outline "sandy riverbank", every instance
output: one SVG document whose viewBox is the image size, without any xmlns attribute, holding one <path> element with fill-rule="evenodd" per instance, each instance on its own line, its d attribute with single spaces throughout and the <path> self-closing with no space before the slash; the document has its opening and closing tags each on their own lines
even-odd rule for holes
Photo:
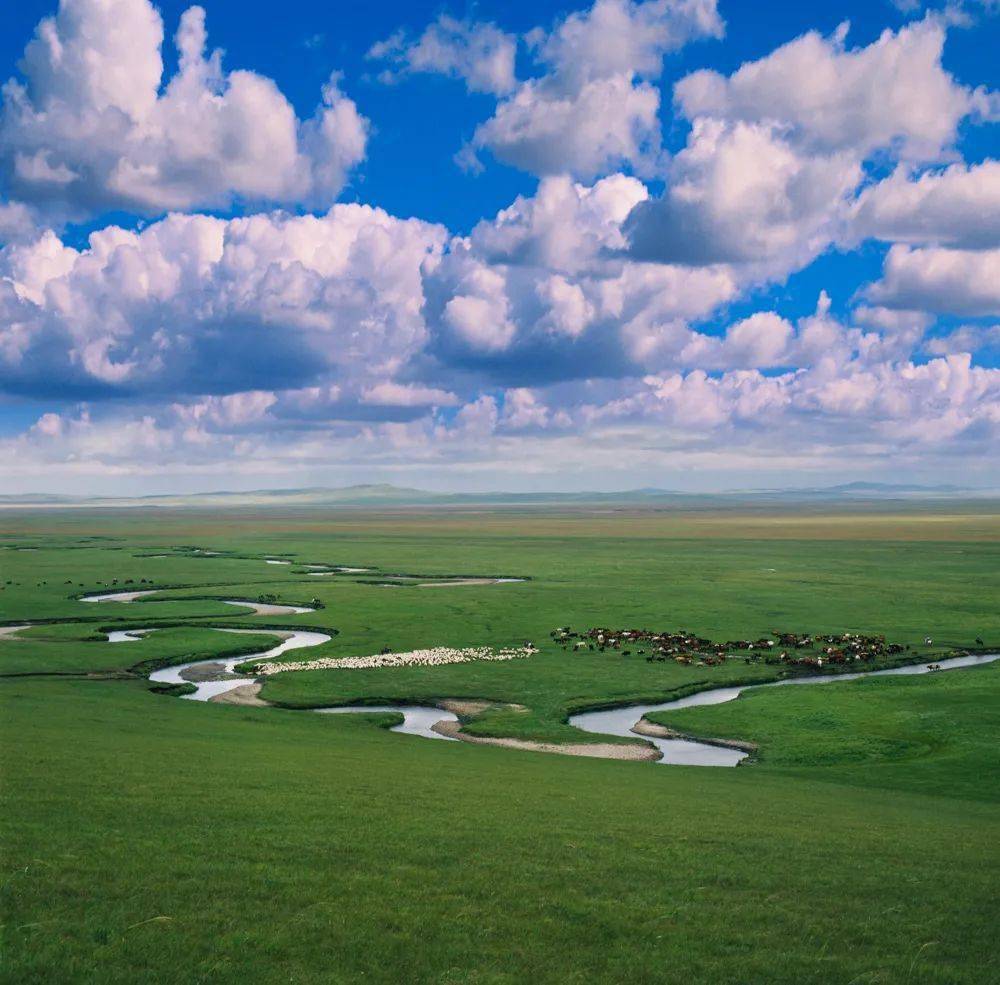
<svg viewBox="0 0 1000 985">
<path fill-rule="evenodd" d="M 556 744 L 506 738 L 492 738 L 468 735 L 462 732 L 460 722 L 439 722 L 432 726 L 435 732 L 448 737 L 475 744 L 492 745 L 528 751 L 552 753 L 563 755 L 634 761 L 656 761 L 662 756 L 659 750 L 648 746 L 601 743 Z"/>
<path fill-rule="evenodd" d="M 213 703 L 251 707 L 271 707 L 271 703 L 259 697 L 262 685 L 257 682 L 253 681 L 211 697 L 209 701 Z"/>
<path fill-rule="evenodd" d="M 736 749 L 751 753 L 756 752 L 757 748 L 756 744 L 750 742 L 712 737 L 693 736 L 642 718 L 632 727 L 631 731 L 641 736 L 656 738 L 674 739 L 695 741 L 711 745 Z"/>
</svg>

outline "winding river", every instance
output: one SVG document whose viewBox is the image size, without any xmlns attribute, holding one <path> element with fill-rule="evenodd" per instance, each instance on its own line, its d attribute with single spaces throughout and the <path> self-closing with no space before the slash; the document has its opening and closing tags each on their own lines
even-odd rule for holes
<svg viewBox="0 0 1000 985">
<path fill-rule="evenodd" d="M 653 704 L 638 704 L 571 715 L 568 724 L 591 734 L 632 738 L 640 734 L 661 752 L 660 764 L 724 767 L 734 767 L 750 755 L 746 749 L 680 738 L 658 737 L 640 728 L 648 714 L 730 702 L 749 690 L 790 685 L 825 684 L 869 677 L 916 675 L 983 665 L 1000 659 L 1000 653 L 962 656 L 924 664 L 913 664 L 889 669 L 849 673 L 800 676 L 758 684 L 713 688 L 670 701 Z M 250 677 L 236 676 L 234 667 L 245 662 L 269 660 L 294 649 L 316 646 L 331 640 L 328 634 L 313 631 L 206 627 L 237 634 L 272 633 L 283 637 L 281 642 L 268 650 L 232 658 L 199 661 L 163 668 L 150 674 L 150 681 L 169 684 L 193 684 L 197 690 L 182 697 L 205 702 L 255 681 Z M 435 707 L 379 705 L 375 706 L 344 706 L 308 709 L 323 714 L 394 712 L 404 715 L 404 722 L 391 730 L 437 740 L 456 741 L 431 729 L 434 723 L 459 720 L 454 714 Z M 315 611 L 309 607 L 219 599 L 226 604 L 248 608 L 258 615 L 300 614 Z M 83 597 L 82 602 L 131 602 L 155 591 L 130 591 Z M 108 632 L 108 642 L 135 642 L 153 630 L 131 629 Z"/>
<path fill-rule="evenodd" d="M 668 702 L 638 705 L 581 713 L 570 717 L 569 723 L 585 732 L 630 738 L 640 734 L 661 752 L 660 765 L 735 767 L 750 754 L 746 750 L 692 740 L 659 737 L 635 730 L 647 714 L 691 707 L 719 704 L 734 700 L 746 691 L 788 685 L 825 684 L 876 676 L 916 675 L 930 673 L 932 664 L 918 664 L 883 670 L 842 674 L 804 676 L 760 684 L 710 689 Z M 292 649 L 315 646 L 328 641 L 331 637 L 322 633 L 289 630 L 280 644 L 263 652 L 222 660 L 201 661 L 165 668 L 150 675 L 151 680 L 164 683 L 194 683 L 196 691 L 183 697 L 193 700 L 207 701 L 236 688 L 253 682 L 253 678 L 234 676 L 234 667 L 246 661 L 271 659 Z M 343 706 L 308 709 L 323 714 L 394 712 L 403 714 L 404 722 L 394 727 L 393 731 L 434 739 L 455 740 L 432 730 L 432 726 L 441 721 L 458 721 L 456 715 L 436 707 L 379 705 L 375 706 Z M 999 659 L 1000 654 L 983 654 L 942 660 L 932 666 L 944 671 L 986 664 Z M 267 629 L 218 629 L 233 633 L 275 632 Z M 120 642 L 136 638 L 128 635 L 149 631 L 132 630 L 122 632 Z"/>
<path fill-rule="evenodd" d="M 316 646 L 329 641 L 331 637 L 327 634 L 312 631 L 256 629 L 233 629 L 218 627 L 206 627 L 237 634 L 273 633 L 284 637 L 281 643 L 267 650 L 226 659 L 199 661 L 163 668 L 150 674 L 150 681 L 172 684 L 192 683 L 197 690 L 182 696 L 190 700 L 209 701 L 227 692 L 254 682 L 255 678 L 235 675 L 235 666 L 249 661 L 268 660 L 294 649 Z M 404 721 L 390 730 L 434 739 L 452 740 L 431 730 L 431 726 L 442 720 L 457 721 L 456 715 L 434 707 L 381 705 L 377 706 L 343 706 L 309 709 L 314 712 L 325 714 L 391 712 L 403 714 Z M 109 633 L 109 641 L 125 641 L 128 637 L 112 640 Z"/>
<path fill-rule="evenodd" d="M 254 683 L 254 678 L 235 675 L 236 666 L 246 662 L 272 659 L 291 650 L 315 646 L 328 642 L 332 636 L 320 632 L 288 629 L 278 630 L 245 628 L 204 627 L 235 634 L 274 634 L 283 638 L 280 643 L 264 651 L 225 659 L 210 659 L 165 667 L 150 673 L 149 678 L 152 682 L 168 684 L 193 684 L 195 691 L 181 697 L 198 701 L 209 701 L 237 688 Z M 440 721 L 458 721 L 453 713 L 435 707 L 411 705 L 401 706 L 359 706 L 308 709 L 314 712 L 326 714 L 392 712 L 402 714 L 404 721 L 390 730 L 396 732 L 445 741 L 458 741 L 433 731 L 431 726 Z M 225 604 L 251 609 L 255 615 L 277 615 L 300 614 L 316 611 L 312 607 L 220 599 Z M 107 593 L 83 597 L 80 601 L 89 603 L 110 602 L 130 603 L 156 592 L 150 590 Z M 131 628 L 107 632 L 108 643 L 138 642 L 153 629 Z M 22 627 L 10 627 L 14 633 Z"/>
<path fill-rule="evenodd" d="M 151 673 L 148 678 L 153 682 L 168 684 L 193 684 L 195 691 L 182 697 L 192 700 L 209 701 L 235 689 L 254 682 L 254 678 L 235 675 L 235 666 L 250 661 L 273 659 L 291 650 L 315 646 L 328 642 L 332 636 L 321 632 L 298 630 L 241 629 L 220 627 L 204 627 L 235 634 L 272 633 L 283 638 L 280 643 L 266 650 L 231 658 L 202 660 L 162 668 Z M 419 706 L 340 706 L 309 710 L 324 714 L 390 712 L 401 713 L 404 719 L 402 723 L 393 727 L 392 731 L 440 740 L 455 741 L 431 730 L 431 726 L 442 720 L 457 721 L 455 714 L 433 707 Z M 257 615 L 279 615 L 308 613 L 316 610 L 309 607 L 233 600 L 218 600 L 227 604 L 251 609 Z M 85 602 L 104 602 L 111 601 L 127 603 L 154 593 L 147 591 L 112 593 L 81 598 Z M 108 632 L 108 643 L 138 642 L 153 629 L 129 629 Z"/>
<path fill-rule="evenodd" d="M 706 690 L 675 700 L 657 704 L 635 705 L 581 713 L 570 717 L 569 723 L 586 732 L 632 738 L 638 733 L 634 729 L 647 714 L 693 707 L 719 704 L 734 700 L 743 692 L 763 688 L 789 685 L 826 684 L 874 676 L 920 675 L 931 672 L 931 664 L 915 664 L 883 670 L 852 673 L 803 676 L 759 684 Z M 640 733 L 663 753 L 658 762 L 665 765 L 735 766 L 750 754 L 745 750 L 683 739 L 662 738 Z M 933 666 L 945 671 L 990 663 L 1000 658 L 1000 654 L 980 654 L 937 661 Z"/>
<path fill-rule="evenodd" d="M 150 680 L 159 683 L 177 684 L 192 683 L 196 688 L 195 692 L 182 696 L 191 700 L 205 701 L 253 681 L 251 677 L 237 676 L 234 672 L 236 666 L 247 661 L 272 659 L 290 650 L 315 646 L 328 642 L 332 638 L 328 634 L 302 630 L 237 629 L 218 627 L 204 627 L 234 634 L 272 634 L 282 637 L 280 643 L 264 651 L 223 659 L 210 659 L 165 667 L 150 674 Z"/>
<path fill-rule="evenodd" d="M 217 601 L 223 604 L 250 609 L 257 615 L 279 615 L 302 614 L 315 611 L 312 607 L 229 599 L 170 598 L 156 601 Z M 116 602 L 129 603 L 157 593 L 158 589 L 117 592 L 80 597 L 79 601 L 87 603 Z"/>
<path fill-rule="evenodd" d="M 81 602 L 90 603 L 113 602 L 130 603 L 139 598 L 150 595 L 155 594 L 157 590 L 151 589 L 152 590 L 128 591 L 116 592 L 85 596 L 79 599 Z"/>
</svg>

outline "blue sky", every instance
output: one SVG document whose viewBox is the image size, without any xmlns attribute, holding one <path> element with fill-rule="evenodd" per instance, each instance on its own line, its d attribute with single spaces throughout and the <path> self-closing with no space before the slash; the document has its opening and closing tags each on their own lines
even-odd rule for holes
<svg viewBox="0 0 1000 985">
<path fill-rule="evenodd" d="M 0 50 L 5 86 L 0 113 L 0 445 L 10 463 L 4 491 L 145 492 L 388 481 L 446 489 L 717 488 L 905 479 L 996 486 L 1000 418 L 1000 170 L 997 159 L 1000 17 L 995 3 L 751 4 L 709 0 L 600 0 L 591 6 L 342 4 L 231 2 L 149 4 L 148 0 L 54 0 L 4 11 Z"/>
</svg>

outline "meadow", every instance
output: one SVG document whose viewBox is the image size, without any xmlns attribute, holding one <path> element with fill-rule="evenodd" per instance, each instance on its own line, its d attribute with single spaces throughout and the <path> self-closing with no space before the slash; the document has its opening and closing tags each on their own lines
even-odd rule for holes
<svg viewBox="0 0 1000 985">
<path fill-rule="evenodd" d="M 775 677 L 783 668 L 734 660 L 714 668 L 647 662 L 643 654 L 565 649 L 548 636 L 558 625 L 682 629 L 720 640 L 786 631 L 883 633 L 923 660 L 975 645 L 1000 647 L 1000 513 L 982 504 L 965 508 L 757 514 L 563 510 L 0 512 L 0 624 L 42 623 L 1 641 L 4 981 L 468 982 L 977 983 L 1000 980 L 995 953 L 1000 671 L 994 666 L 925 677 L 768 689 L 721 706 L 673 712 L 663 722 L 691 734 L 748 739 L 759 746 L 752 764 L 735 769 L 669 767 L 422 740 L 384 731 L 394 715 L 320 716 L 288 710 L 330 704 L 476 699 L 496 704 L 463 722 L 472 734 L 556 742 L 596 741 L 565 724 L 572 711 Z M 538 645 L 530 659 L 440 667 L 283 673 L 267 679 L 261 696 L 285 708 L 222 707 L 153 694 L 143 673 L 153 666 L 260 650 L 274 637 L 220 635 L 216 627 L 320 629 L 333 637 L 309 656 L 361 656 L 389 648 Z M 400 574 L 524 577 L 516 584 L 388 587 L 378 583 Z M 218 600 L 269 597 L 317 609 L 300 615 L 251 616 Z M 154 588 L 163 594 L 126 603 L 80 603 L 84 594 Z M 127 627 L 159 628 L 141 641 L 111 645 L 104 634 Z M 377 569 L 367 574 L 309 575 L 309 564 Z"/>
</svg>

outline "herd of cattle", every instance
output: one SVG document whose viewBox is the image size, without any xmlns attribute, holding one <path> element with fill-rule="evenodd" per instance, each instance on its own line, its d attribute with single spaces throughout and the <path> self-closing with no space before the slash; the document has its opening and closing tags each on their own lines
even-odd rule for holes
<svg viewBox="0 0 1000 985">
<path fill-rule="evenodd" d="M 742 658 L 747 663 L 787 664 L 815 668 L 830 664 L 843 664 L 872 661 L 904 652 L 910 648 L 897 643 L 888 643 L 883 635 L 869 635 L 850 633 L 817 635 L 779 632 L 754 640 L 735 640 L 716 642 L 685 631 L 655 632 L 643 629 L 612 629 L 598 626 L 578 633 L 567 626 L 551 631 L 550 637 L 565 649 L 606 651 L 615 651 L 627 656 L 634 652 L 645 657 L 647 661 L 674 661 L 682 665 L 714 666 L 734 658 Z"/>
</svg>

